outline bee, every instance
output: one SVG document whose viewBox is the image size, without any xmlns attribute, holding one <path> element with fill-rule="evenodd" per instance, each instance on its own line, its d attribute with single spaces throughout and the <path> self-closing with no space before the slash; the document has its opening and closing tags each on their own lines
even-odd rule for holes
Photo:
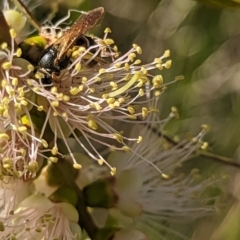
<svg viewBox="0 0 240 240">
<path fill-rule="evenodd" d="M 76 21 L 70 28 L 63 32 L 63 35 L 58 39 L 51 45 L 46 48 L 42 53 L 38 61 L 38 71 L 44 75 L 41 81 L 44 84 L 52 84 L 54 80 L 54 82 L 59 82 L 59 78 L 61 71 L 69 66 L 71 55 L 69 52 L 74 46 L 79 46 L 86 45 L 86 48 L 90 46 L 95 43 L 90 37 L 83 35 L 88 31 L 94 27 L 97 24 L 104 14 L 104 7 L 100 7 L 92 10 L 80 16 Z"/>
</svg>

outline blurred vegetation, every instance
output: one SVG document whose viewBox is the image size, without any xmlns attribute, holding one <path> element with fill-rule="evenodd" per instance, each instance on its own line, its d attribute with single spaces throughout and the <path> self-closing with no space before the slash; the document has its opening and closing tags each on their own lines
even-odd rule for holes
<svg viewBox="0 0 240 240">
<path fill-rule="evenodd" d="M 138 0 L 133 1 L 121 0 L 87 0 L 78 2 L 78 6 L 73 7 L 85 11 L 100 6 L 105 8 L 106 13 L 101 25 L 96 30 L 100 35 L 107 26 L 113 30 L 111 36 L 118 46 L 120 51 L 125 52 L 135 42 L 143 48 L 142 61 L 146 62 L 162 54 L 166 49 L 170 49 L 173 62 L 172 68 L 164 74 L 164 82 L 170 82 L 178 75 L 184 75 L 185 79 L 169 86 L 167 90 L 160 99 L 159 106 L 161 117 L 165 117 L 169 114 L 171 106 L 176 106 L 179 110 L 181 117 L 177 120 L 173 120 L 168 124 L 166 132 L 171 138 L 176 136 L 183 137 L 187 132 L 198 133 L 202 124 L 208 124 L 212 127 L 210 132 L 205 138 L 209 143 L 209 151 L 232 158 L 234 162 L 239 162 L 240 124 L 240 41 L 240 16 L 239 1 L 217 0 L 201 0 L 197 1 L 187 0 Z M 238 224 L 240 215 L 238 202 L 233 203 L 237 196 L 233 194 L 225 203 L 225 208 L 214 218 L 197 224 L 193 223 L 185 230 L 180 226 L 174 228 L 183 230 L 185 235 L 193 233 L 193 239 L 209 239 L 216 240 L 220 239 L 240 240 Z M 232 182 L 239 168 L 223 165 L 219 162 L 209 159 L 197 158 L 189 164 L 211 174 L 222 172 L 231 174 Z M 55 20 L 67 14 L 66 1 L 59 1 L 61 5 L 57 8 L 56 2 L 51 6 L 56 12 Z M 232 194 L 232 190 L 237 191 L 234 182 L 221 191 Z M 71 9 L 75 1 L 68 1 Z M 173 236 L 165 239 L 175 239 Z"/>
</svg>

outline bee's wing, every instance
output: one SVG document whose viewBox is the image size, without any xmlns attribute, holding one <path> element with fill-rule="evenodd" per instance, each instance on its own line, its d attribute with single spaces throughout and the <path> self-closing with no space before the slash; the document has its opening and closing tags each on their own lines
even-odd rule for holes
<svg viewBox="0 0 240 240">
<path fill-rule="evenodd" d="M 53 45 L 58 45 L 58 52 L 56 60 L 59 61 L 63 58 L 69 49 L 73 46 L 77 39 L 87 32 L 89 30 L 95 26 L 103 15 L 104 14 L 104 10 L 103 6 L 98 8 L 94 9 L 85 14 L 78 18 L 76 22 L 72 25 L 70 29 L 65 32 L 62 37 L 55 41 Z"/>
</svg>

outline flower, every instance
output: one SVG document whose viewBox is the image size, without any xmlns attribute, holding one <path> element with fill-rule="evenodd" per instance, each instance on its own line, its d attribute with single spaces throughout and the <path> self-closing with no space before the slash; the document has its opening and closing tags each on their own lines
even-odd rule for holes
<svg viewBox="0 0 240 240">
<path fill-rule="evenodd" d="M 3 184 L 3 192 L 2 211 L 0 215 L 2 231 L 0 235 L 3 239 L 15 238 L 24 239 L 30 238 L 45 239 L 53 238 L 70 239 L 81 237 L 81 231 L 77 223 L 82 216 L 77 215 L 80 191 L 75 189 L 76 173 L 66 168 L 63 173 L 55 171 L 51 166 L 60 166 L 60 162 L 69 163 L 69 158 L 73 162 L 74 170 L 80 170 L 84 165 L 81 154 L 87 155 L 92 162 L 79 173 L 81 181 L 79 185 L 83 186 L 84 202 L 83 207 L 86 214 L 85 201 L 91 208 L 102 207 L 108 208 L 100 225 L 105 228 L 106 218 L 115 219 L 119 228 L 115 235 L 116 239 L 133 233 L 141 240 L 147 235 L 138 230 L 143 222 L 152 232 L 161 230 L 150 226 L 172 218 L 181 219 L 188 216 L 201 216 L 213 210 L 204 206 L 200 207 L 201 199 L 193 199 L 192 195 L 202 191 L 205 187 L 194 183 L 194 173 L 182 179 L 176 171 L 176 166 L 184 162 L 192 152 L 198 148 L 205 129 L 192 141 L 171 145 L 161 137 L 151 131 L 151 127 L 166 122 L 177 114 L 174 108 L 166 120 L 160 121 L 153 116 L 159 111 L 155 107 L 159 96 L 166 88 L 161 74 L 153 75 L 155 71 L 171 68 L 171 60 L 164 60 L 170 56 L 169 50 L 148 64 L 142 64 L 137 57 L 141 52 L 141 48 L 135 44 L 126 54 L 120 55 L 112 39 L 108 38 L 111 29 L 105 29 L 103 38 L 87 36 L 91 46 L 79 44 L 66 50 L 67 66 L 61 68 L 58 76 L 51 75 L 52 69 L 44 69 L 43 65 L 33 67 L 30 63 L 32 58 L 31 47 L 39 49 L 35 38 L 25 42 L 31 44 L 30 49 L 17 46 L 22 26 L 14 30 L 18 17 L 7 22 L 11 25 L 8 39 L 1 43 L 0 58 L 1 74 L 0 101 L 0 168 L 3 179 L 10 179 L 9 184 Z M 45 48 L 44 55 L 49 53 L 49 46 L 59 52 L 59 45 L 52 45 L 55 41 L 59 41 L 59 34 L 63 35 L 71 31 L 60 28 L 59 23 L 41 28 L 40 36 L 43 40 L 40 50 Z M 102 148 L 115 151 L 107 157 Z M 23 185 L 24 190 L 21 196 L 17 188 Z M 106 167 L 93 164 L 92 159 L 101 165 L 105 162 Z M 89 168 L 93 174 L 93 180 L 89 178 Z M 129 134 L 130 123 L 134 131 Z M 5 196 L 12 200 L 6 204 Z M 98 189 L 94 188 L 100 183 L 102 187 Z M 138 224 L 134 224 L 134 219 L 139 219 Z M 49 162 L 42 168 L 42 162 Z M 122 131 L 125 125 L 127 131 Z M 161 204 L 158 203 L 161 195 Z M 95 214 L 96 221 L 99 216 Z"/>
<path fill-rule="evenodd" d="M 203 195 L 204 191 L 216 181 L 209 179 L 200 182 L 198 170 L 194 169 L 187 175 L 180 174 L 178 169 L 203 143 L 202 138 L 208 129 L 205 125 L 202 130 L 198 135 L 189 141 L 185 140 L 173 146 L 167 140 L 148 129 L 138 125 L 133 128 L 132 135 L 138 132 L 145 137 L 141 143 L 131 147 L 135 151 L 127 154 L 115 151 L 106 160 L 111 164 L 115 165 L 117 170 L 115 176 L 109 176 L 108 171 L 90 165 L 89 167 L 83 168 L 79 177 L 79 183 L 83 189 L 83 192 L 88 206 L 92 207 L 92 214 L 97 224 L 102 227 L 111 225 L 110 219 L 115 219 L 114 223 L 119 227 L 124 227 L 131 226 L 142 231 L 148 236 L 156 236 L 149 239 L 159 239 L 163 231 L 185 238 L 178 232 L 165 226 L 166 221 L 172 222 L 182 222 L 183 220 L 194 219 L 206 216 L 214 212 L 214 206 L 207 204 L 211 197 Z M 85 186 L 81 185 L 82 182 L 86 182 Z M 162 173 L 160 176 L 159 171 Z"/>
<path fill-rule="evenodd" d="M 156 109 L 147 106 L 147 102 L 157 94 L 164 89 L 163 79 L 161 75 L 152 76 L 151 71 L 157 69 L 162 70 L 171 66 L 171 61 L 162 62 L 169 55 L 169 51 L 165 52 L 163 56 L 156 58 L 152 63 L 142 65 L 140 60 L 135 58 L 141 53 L 141 48 L 135 44 L 126 54 L 120 56 L 116 46 L 112 46 L 114 41 L 107 37 L 111 29 L 106 29 L 103 39 L 93 37 L 94 43 L 89 48 L 73 46 L 70 65 L 63 69 L 57 81 L 53 81 L 50 85 L 42 80 L 45 76 L 39 69 L 34 78 L 32 65 L 21 57 L 23 51 L 15 46 L 16 32 L 11 28 L 10 45 L 4 42 L 1 46 L 1 67 L 2 71 L 1 94 L 2 117 L 4 138 L 8 138 L 5 148 L 10 145 L 14 147 L 8 152 L 4 152 L 3 158 L 11 161 L 14 171 L 21 171 L 20 175 L 25 174 L 29 169 L 29 165 L 34 164 L 34 173 L 38 169 L 39 159 L 47 159 L 54 162 L 65 155 L 70 155 L 75 168 L 81 168 L 76 159 L 68 142 L 69 137 L 74 138 L 76 142 L 91 158 L 101 164 L 106 163 L 110 168 L 113 175 L 116 169 L 109 165 L 97 149 L 97 144 L 123 151 L 130 151 L 126 141 L 139 141 L 139 136 L 132 138 L 127 138 L 117 126 L 120 122 L 135 123 L 142 121 L 148 114 L 156 112 Z M 40 34 L 46 39 L 46 43 L 50 44 L 56 40 L 58 36 L 59 25 L 43 27 Z M 67 150 L 64 154 L 59 149 L 58 143 L 60 138 Z M 18 23 L 19 14 L 8 23 L 15 28 L 14 24 Z M 25 158 L 22 162 L 15 157 L 16 153 L 15 146 L 20 150 L 20 159 Z M 21 170 L 16 165 L 16 161 L 22 165 Z"/>
<path fill-rule="evenodd" d="M 80 228 L 78 224 L 78 214 L 75 208 L 71 204 L 65 203 L 54 203 L 49 200 L 45 197 L 38 194 L 34 194 L 26 198 L 22 201 L 14 213 L 5 218 L 1 218 L 4 223 L 0 224 L 2 228 L 0 233 L 1 239 L 69 239 L 80 239 L 82 233 Z"/>
</svg>

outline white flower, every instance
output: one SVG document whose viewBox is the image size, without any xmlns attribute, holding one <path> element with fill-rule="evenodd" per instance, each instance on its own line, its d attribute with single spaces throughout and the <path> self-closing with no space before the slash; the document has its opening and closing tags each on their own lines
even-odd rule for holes
<svg viewBox="0 0 240 240">
<path fill-rule="evenodd" d="M 99 226 L 104 226 L 105 222 L 109 217 L 116 219 L 120 227 L 125 227 L 131 225 L 139 228 L 151 235 L 157 236 L 161 236 L 161 230 L 166 230 L 171 233 L 181 236 L 181 234 L 164 226 L 163 221 L 177 222 L 190 219 L 202 217 L 214 212 L 214 207 L 206 204 L 211 199 L 206 196 L 201 196 L 207 187 L 214 184 L 213 180 L 198 181 L 199 174 L 197 170 L 193 170 L 189 175 L 185 176 L 178 173 L 177 168 L 185 161 L 202 145 L 201 140 L 207 129 L 205 128 L 200 132 L 198 136 L 189 141 L 183 141 L 173 146 L 163 138 L 154 133 L 150 130 L 138 125 L 134 128 L 133 133 L 138 132 L 145 137 L 142 142 L 134 147 L 134 153 L 128 153 L 115 152 L 111 153 L 107 160 L 111 164 L 116 166 L 116 175 L 111 177 L 105 172 L 101 171 L 96 167 L 83 168 L 81 173 L 80 180 L 88 177 L 89 175 L 93 182 L 86 186 L 83 190 L 88 200 L 87 201 L 93 209 L 93 217 Z M 105 182 L 106 184 L 99 192 L 107 191 L 104 196 L 105 202 L 109 201 L 110 206 L 103 206 L 109 210 L 103 210 L 95 209 L 95 207 L 101 207 L 101 202 L 96 200 L 102 195 L 96 192 L 95 196 L 91 196 L 91 187 L 98 187 L 103 185 L 97 185 L 96 182 Z"/>
<path fill-rule="evenodd" d="M 60 239 L 69 240 L 76 239 L 80 239 L 81 235 L 81 230 L 78 224 L 78 214 L 75 208 L 71 205 L 67 203 L 55 203 L 55 204 L 43 196 L 36 194 L 27 198 L 22 202 L 20 204 L 16 211 L 11 215 L 2 220 L 2 229 L 0 233 L 1 239 L 11 239 L 15 236 L 15 239 Z"/>
</svg>

